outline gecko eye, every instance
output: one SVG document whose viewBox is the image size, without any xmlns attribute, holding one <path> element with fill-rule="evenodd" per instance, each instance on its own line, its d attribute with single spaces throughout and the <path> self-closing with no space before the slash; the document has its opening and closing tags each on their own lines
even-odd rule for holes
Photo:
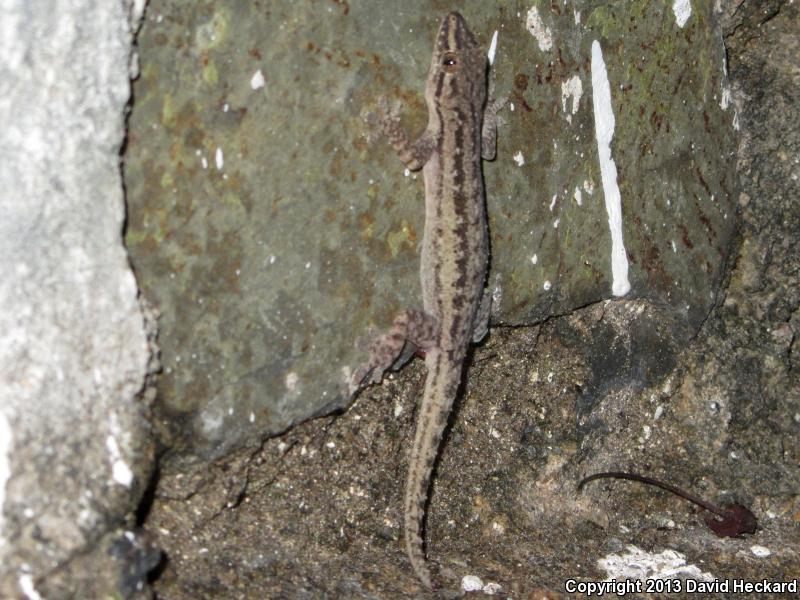
<svg viewBox="0 0 800 600">
<path fill-rule="evenodd" d="M 445 72 L 451 73 L 456 71 L 459 65 L 458 58 L 456 54 L 452 53 L 445 53 L 442 59 L 442 66 Z"/>
</svg>

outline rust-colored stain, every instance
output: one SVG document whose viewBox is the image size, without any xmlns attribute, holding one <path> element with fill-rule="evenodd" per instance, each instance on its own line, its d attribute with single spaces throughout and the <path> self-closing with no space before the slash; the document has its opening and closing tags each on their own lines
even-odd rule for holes
<svg viewBox="0 0 800 600">
<path fill-rule="evenodd" d="M 521 95 L 517 95 L 520 104 L 526 111 L 527 112 L 532 112 L 533 110 L 532 108 L 527 102 Z"/>
<path fill-rule="evenodd" d="M 687 229 L 685 225 L 681 223 L 678 223 L 677 226 L 681 233 L 681 238 L 685 246 L 690 249 L 694 249 L 694 245 L 691 240 Z"/>
<path fill-rule="evenodd" d="M 518 73 L 514 78 L 514 87 L 521 92 L 523 92 L 527 89 L 529 82 L 529 75 L 522 73 Z"/>
<path fill-rule="evenodd" d="M 332 0 L 333 4 L 337 5 L 341 7 L 342 7 L 342 14 L 343 16 L 347 16 L 350 10 L 349 3 L 347 0 Z"/>
<path fill-rule="evenodd" d="M 702 186 L 710 198 L 712 194 L 709 186 L 705 180 L 703 176 L 699 166 L 695 166 L 695 172 Z"/>
<path fill-rule="evenodd" d="M 694 202 L 697 212 L 699 220 L 703 223 L 710 235 L 709 241 L 716 239 L 717 235 L 715 230 L 710 220 L 706 214 L 705 214 L 696 198 L 693 198 Z"/>
</svg>

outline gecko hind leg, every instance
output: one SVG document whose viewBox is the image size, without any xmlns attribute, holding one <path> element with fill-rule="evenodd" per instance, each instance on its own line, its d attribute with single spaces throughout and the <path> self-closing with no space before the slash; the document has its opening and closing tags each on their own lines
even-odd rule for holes
<svg viewBox="0 0 800 600">
<path fill-rule="evenodd" d="M 423 311 L 415 310 L 406 310 L 401 312 L 396 316 L 392 325 L 387 333 L 375 337 L 368 346 L 369 360 L 357 370 L 352 381 L 357 385 L 372 383 L 380 383 L 384 372 L 394 366 L 398 368 L 412 356 L 415 349 L 425 351 L 435 345 L 436 330 L 437 320 Z"/>
</svg>

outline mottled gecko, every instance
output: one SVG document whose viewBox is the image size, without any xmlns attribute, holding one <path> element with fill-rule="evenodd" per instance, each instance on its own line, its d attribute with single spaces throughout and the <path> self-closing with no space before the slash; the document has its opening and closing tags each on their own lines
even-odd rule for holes
<svg viewBox="0 0 800 600">
<path fill-rule="evenodd" d="M 423 134 L 412 143 L 385 101 L 381 102 L 381 128 L 402 160 L 410 170 L 423 169 L 426 213 L 421 259 L 421 279 L 423 310 L 406 310 L 397 315 L 389 332 L 370 343 L 370 361 L 355 373 L 355 383 L 380 382 L 384 371 L 396 362 L 408 342 L 423 353 L 428 372 L 410 457 L 404 504 L 404 534 L 407 553 L 415 573 L 426 586 L 431 587 L 432 583 L 423 548 L 422 527 L 430 480 L 442 435 L 461 381 L 464 360 L 471 341 L 480 341 L 487 333 L 491 296 L 485 289 L 489 255 L 489 246 L 481 158 L 494 159 L 496 146 L 496 113 L 505 101 L 487 102 L 487 60 L 461 14 L 450 12 L 442 21 L 436 38 L 425 94 L 428 111 L 428 124 Z"/>
</svg>

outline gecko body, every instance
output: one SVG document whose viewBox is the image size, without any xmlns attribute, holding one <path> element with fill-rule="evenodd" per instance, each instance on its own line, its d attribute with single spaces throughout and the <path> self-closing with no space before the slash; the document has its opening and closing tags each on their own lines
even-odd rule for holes
<svg viewBox="0 0 800 600">
<path fill-rule="evenodd" d="M 407 554 L 415 573 L 426 586 L 431 587 L 432 583 L 423 548 L 422 528 L 431 475 L 442 436 L 461 381 L 465 357 L 471 341 L 480 341 L 487 332 L 491 296 L 485 290 L 489 257 L 489 246 L 481 158 L 494 159 L 496 134 L 496 107 L 501 103 L 487 103 L 487 59 L 460 14 L 450 12 L 442 21 L 437 34 L 425 94 L 428 111 L 428 124 L 423 134 L 412 142 L 383 101 L 381 124 L 384 133 L 405 165 L 412 170 L 422 169 L 425 189 L 425 223 L 420 267 L 423 310 L 406 310 L 397 315 L 390 331 L 374 340 L 370 347 L 370 361 L 356 373 L 357 383 L 380 382 L 383 372 L 400 357 L 407 342 L 424 352 L 427 374 L 424 391 L 418 412 L 416 433 L 411 447 L 404 503 L 404 535 Z"/>
</svg>

